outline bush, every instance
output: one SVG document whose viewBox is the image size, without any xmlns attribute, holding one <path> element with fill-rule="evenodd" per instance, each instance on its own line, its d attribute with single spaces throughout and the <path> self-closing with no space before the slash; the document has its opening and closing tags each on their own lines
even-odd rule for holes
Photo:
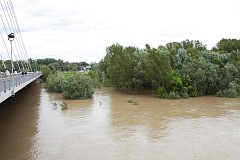
<svg viewBox="0 0 240 160">
<path fill-rule="evenodd" d="M 185 92 L 181 94 L 181 97 L 184 98 L 189 98 L 189 97 L 188 93 Z"/>
<path fill-rule="evenodd" d="M 68 107 L 67 103 L 63 101 L 60 105 L 61 106 L 61 110 L 66 110 Z"/>
<path fill-rule="evenodd" d="M 161 87 L 160 86 L 157 90 L 157 95 L 158 97 L 163 99 L 168 98 L 167 92 L 166 92 L 165 88 Z"/>
<path fill-rule="evenodd" d="M 100 79 L 101 79 L 98 74 L 96 70 L 90 70 L 87 75 L 92 79 L 94 83 L 94 87 L 97 88 L 97 87 L 101 87 Z"/>
<path fill-rule="evenodd" d="M 94 92 L 94 83 L 92 79 L 86 75 L 81 74 L 76 72 L 64 78 L 63 89 L 63 94 L 64 98 L 69 99 L 84 99 L 91 98 Z"/>
<path fill-rule="evenodd" d="M 224 95 L 222 91 L 221 90 L 217 92 L 216 95 L 218 97 L 223 97 Z"/>
<path fill-rule="evenodd" d="M 231 98 L 239 97 L 238 96 L 238 94 L 236 90 L 234 89 L 228 89 L 226 92 L 227 96 Z"/>
<path fill-rule="evenodd" d="M 168 98 L 171 99 L 179 99 L 180 98 L 179 94 L 174 92 L 170 92 Z"/>
<path fill-rule="evenodd" d="M 62 82 L 64 78 L 63 74 L 58 72 L 58 73 L 53 74 L 48 77 L 47 80 L 47 87 L 49 92 L 53 92 L 62 93 L 63 91 L 62 86 Z"/>
<path fill-rule="evenodd" d="M 190 97 L 194 97 L 198 96 L 198 95 L 196 87 L 194 87 L 190 85 L 190 87 L 189 85 L 187 91 L 188 89 L 188 93 Z"/>
<path fill-rule="evenodd" d="M 42 82 L 46 82 L 48 77 L 49 76 L 53 73 L 52 72 L 49 67 L 46 66 L 42 66 L 41 70 L 42 68 L 42 74 L 41 79 L 44 81 Z"/>
<path fill-rule="evenodd" d="M 133 103 L 134 102 L 131 98 L 130 100 L 129 98 L 128 103 Z"/>
</svg>

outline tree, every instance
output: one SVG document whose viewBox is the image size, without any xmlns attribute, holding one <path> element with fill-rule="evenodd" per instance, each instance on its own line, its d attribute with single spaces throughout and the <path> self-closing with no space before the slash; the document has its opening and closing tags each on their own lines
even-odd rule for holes
<svg viewBox="0 0 240 160">
<path fill-rule="evenodd" d="M 240 40 L 234 39 L 221 39 L 216 45 L 215 49 L 214 47 L 213 50 L 217 51 L 216 50 L 220 52 L 221 53 L 232 53 L 230 52 L 240 50 Z"/>
<path fill-rule="evenodd" d="M 63 87 L 62 85 L 63 90 L 63 94 L 64 98 L 69 99 L 86 99 L 91 98 L 94 92 L 94 83 L 92 79 L 88 76 L 84 75 L 80 73 L 74 72 L 73 74 L 65 75 L 63 82 Z"/>
<path fill-rule="evenodd" d="M 162 50 L 153 48 L 148 50 L 147 62 L 146 67 L 146 75 L 149 80 L 151 83 L 153 88 L 156 89 L 160 87 L 167 87 L 169 84 L 171 77 L 171 66 L 169 56 L 166 54 L 167 50 Z"/>
<path fill-rule="evenodd" d="M 52 72 L 49 67 L 45 66 L 42 66 L 41 68 L 42 74 L 41 78 L 45 83 L 47 79 L 50 74 L 52 74 Z"/>
</svg>

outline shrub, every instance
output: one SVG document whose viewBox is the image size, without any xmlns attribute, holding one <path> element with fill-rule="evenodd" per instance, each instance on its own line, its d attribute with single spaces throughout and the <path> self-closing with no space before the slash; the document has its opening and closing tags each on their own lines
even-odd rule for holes
<svg viewBox="0 0 240 160">
<path fill-rule="evenodd" d="M 233 98 L 238 97 L 238 94 L 235 89 L 228 89 L 226 93 L 228 97 Z"/>
<path fill-rule="evenodd" d="M 63 101 L 60 105 L 61 106 L 61 110 L 65 110 L 69 107 L 66 106 L 68 106 L 66 102 Z"/>
<path fill-rule="evenodd" d="M 167 92 L 166 92 L 165 88 L 161 87 L 160 86 L 157 90 L 157 96 L 160 98 L 165 99 L 163 98 L 168 98 Z"/>
<path fill-rule="evenodd" d="M 128 103 L 133 103 L 134 102 L 131 98 L 130 100 L 129 98 Z"/>
<path fill-rule="evenodd" d="M 48 76 L 52 74 L 52 72 L 49 67 L 45 66 L 42 66 L 41 70 L 42 68 L 42 74 L 41 78 L 44 83 L 45 81 L 46 83 Z"/>
<path fill-rule="evenodd" d="M 189 97 L 188 93 L 185 92 L 181 94 L 181 97 L 184 98 L 189 98 Z"/>
<path fill-rule="evenodd" d="M 218 97 L 223 97 L 224 95 L 222 91 L 221 90 L 217 92 L 216 95 Z"/>
<path fill-rule="evenodd" d="M 62 82 L 64 78 L 63 74 L 58 72 L 58 73 L 53 74 L 48 77 L 47 80 L 47 84 L 48 90 L 49 92 L 53 92 L 62 93 L 63 91 L 62 86 Z"/>
<path fill-rule="evenodd" d="M 190 85 L 190 87 L 189 85 L 187 91 L 188 89 L 188 93 L 190 97 L 194 97 L 198 96 L 198 95 L 196 87 L 194 87 Z"/>
<path fill-rule="evenodd" d="M 171 99 L 179 99 L 180 98 L 179 94 L 174 92 L 170 92 L 168 98 Z"/>
<path fill-rule="evenodd" d="M 94 92 L 94 83 L 92 79 L 86 75 L 81 74 L 76 72 L 64 78 L 63 89 L 63 94 L 64 98 L 69 99 L 84 99 L 91 98 Z"/>
</svg>

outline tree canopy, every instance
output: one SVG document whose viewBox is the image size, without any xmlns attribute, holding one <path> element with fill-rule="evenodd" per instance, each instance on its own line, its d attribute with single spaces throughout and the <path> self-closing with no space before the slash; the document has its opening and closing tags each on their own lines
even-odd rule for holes
<svg viewBox="0 0 240 160">
<path fill-rule="evenodd" d="M 106 56 L 99 62 L 98 71 L 99 76 L 107 80 L 119 90 L 128 91 L 135 91 L 145 89 L 152 89 L 157 92 L 158 96 L 161 98 L 176 98 L 193 96 L 212 95 L 221 96 L 236 97 L 240 95 L 240 40 L 232 39 L 221 39 L 213 49 L 207 50 L 206 45 L 205 45 L 199 41 L 187 40 L 180 42 L 174 42 L 168 43 L 164 46 L 161 45 L 156 48 L 152 48 L 148 43 L 142 50 L 136 47 L 130 46 L 125 47 L 119 44 L 114 44 L 106 48 Z"/>
</svg>

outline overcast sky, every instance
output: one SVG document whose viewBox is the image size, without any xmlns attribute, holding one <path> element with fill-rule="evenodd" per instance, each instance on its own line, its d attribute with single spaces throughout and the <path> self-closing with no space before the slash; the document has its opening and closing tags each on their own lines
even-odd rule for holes
<svg viewBox="0 0 240 160">
<path fill-rule="evenodd" d="M 97 62 L 105 56 L 105 48 L 110 45 L 115 43 L 119 43 L 125 46 L 129 45 L 144 48 L 146 43 L 156 48 L 160 44 L 164 45 L 169 42 L 180 41 L 187 39 L 194 40 L 199 40 L 211 48 L 222 38 L 240 38 L 240 0 L 142 0 L 12 0 L 28 53 L 28 56 L 35 59 L 40 58 L 54 58 L 72 62 L 80 61 L 93 62 Z"/>
</svg>

